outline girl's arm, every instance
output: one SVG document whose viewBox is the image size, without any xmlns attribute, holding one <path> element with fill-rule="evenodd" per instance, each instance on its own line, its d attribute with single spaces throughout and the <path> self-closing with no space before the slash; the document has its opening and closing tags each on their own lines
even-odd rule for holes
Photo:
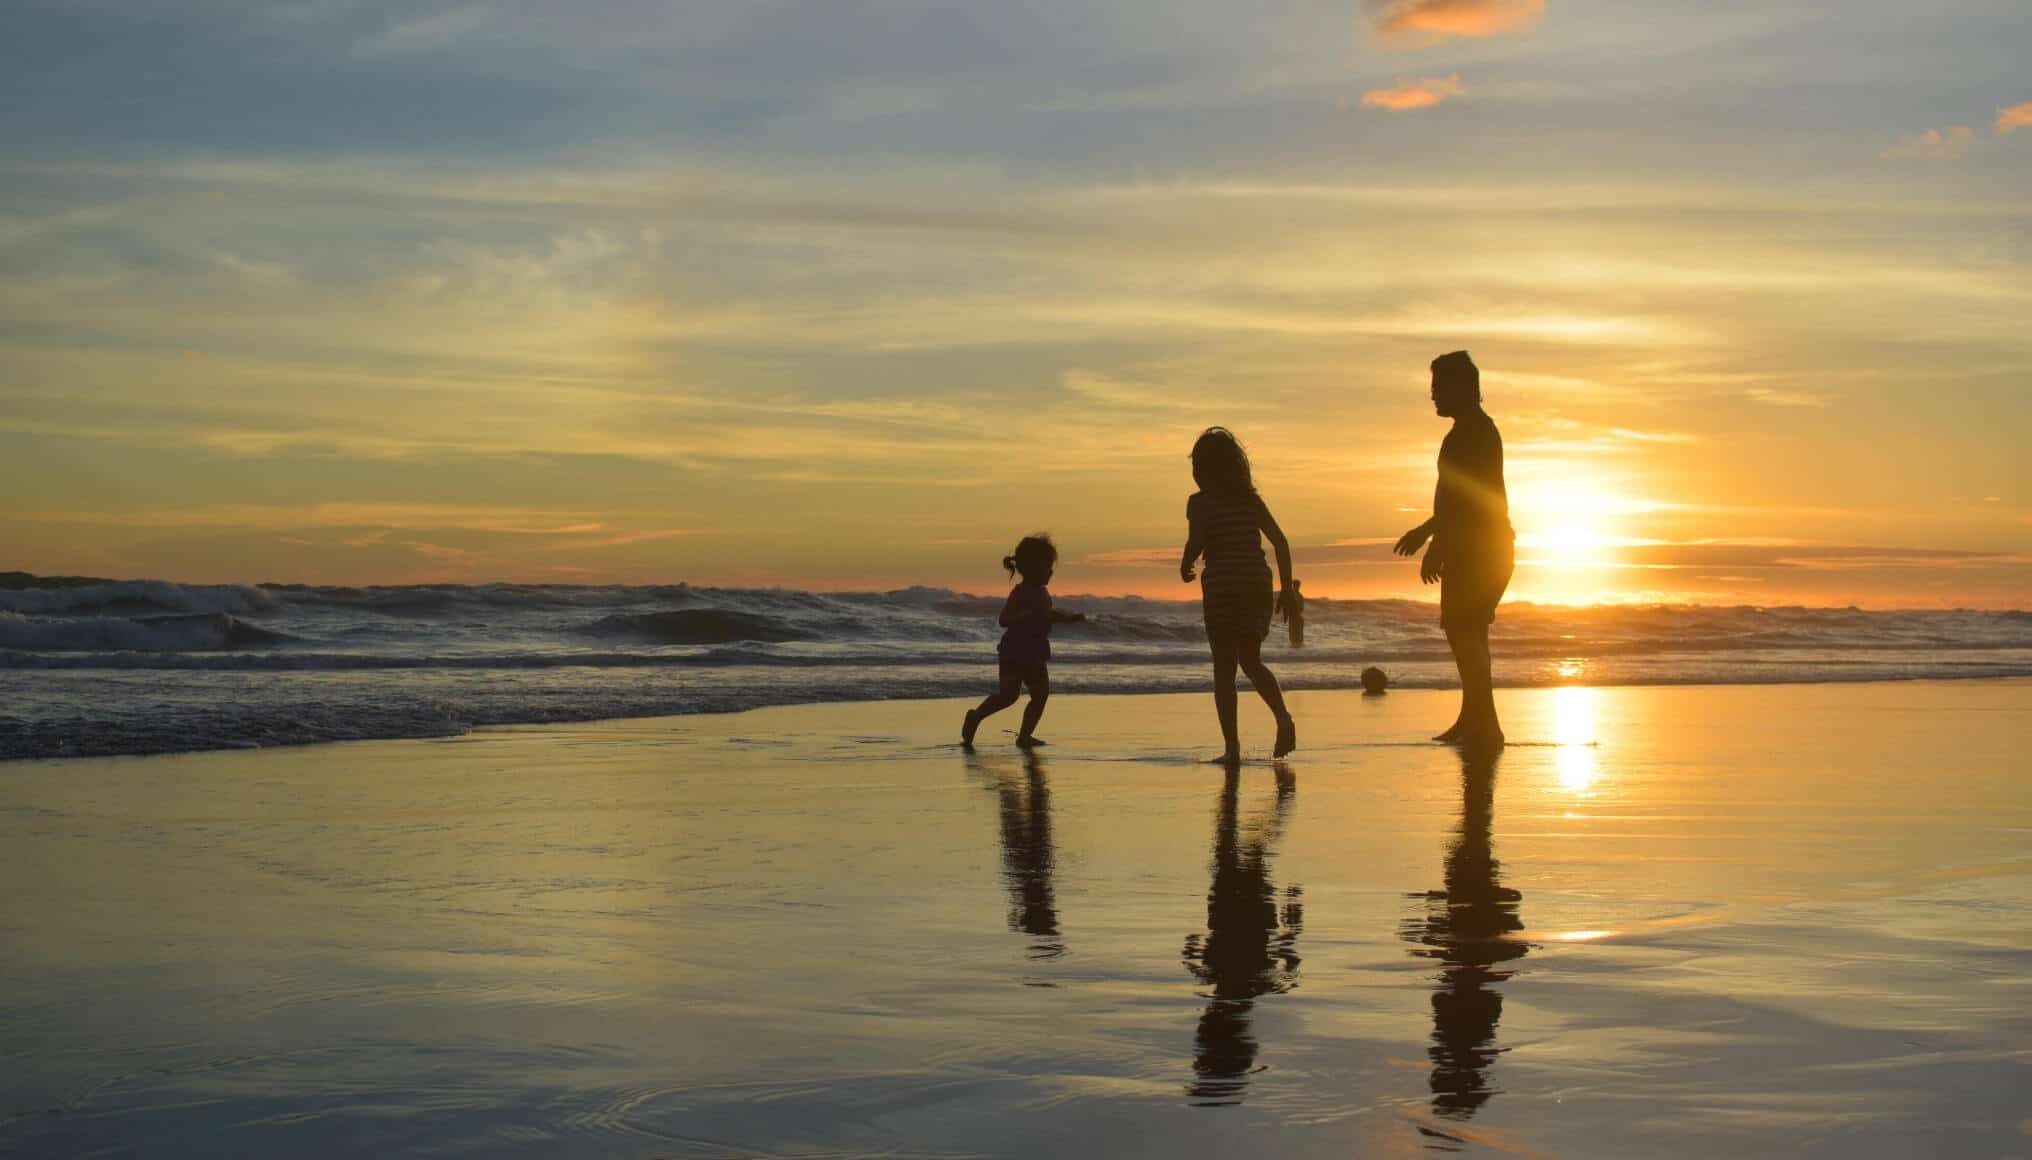
<svg viewBox="0 0 2032 1160">
<path fill-rule="evenodd" d="M 1018 596 L 1021 591 L 1020 587 L 1012 590 L 998 619 L 999 626 L 1009 628 L 1014 626 L 1029 615 L 1029 611 L 1019 603 Z"/>
<path fill-rule="evenodd" d="M 1292 572 L 1293 568 L 1291 550 L 1287 538 L 1265 504 L 1259 502 L 1258 528 L 1271 543 L 1276 558 L 1280 580 L 1280 590 L 1290 590 L 1293 582 Z"/>
<path fill-rule="evenodd" d="M 1180 573 L 1182 581 L 1189 583 L 1195 578 L 1194 565 L 1203 553 L 1203 545 L 1198 524 L 1196 503 L 1189 501 L 1187 508 L 1188 536 L 1183 548 L 1180 564 Z"/>
</svg>

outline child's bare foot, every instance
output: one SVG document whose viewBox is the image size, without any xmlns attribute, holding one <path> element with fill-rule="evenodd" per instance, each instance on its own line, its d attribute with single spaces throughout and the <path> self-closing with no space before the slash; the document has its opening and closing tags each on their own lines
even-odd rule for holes
<svg viewBox="0 0 2032 1160">
<path fill-rule="evenodd" d="M 1295 721 L 1287 715 L 1279 721 L 1273 756 L 1277 758 L 1285 757 L 1297 747 L 1295 728 Z"/>
<path fill-rule="evenodd" d="M 1014 743 L 1019 747 L 1027 749 L 1045 746 L 1047 743 L 1042 739 L 1029 735 L 1019 735 Z"/>
<path fill-rule="evenodd" d="M 969 710 L 965 713 L 961 735 L 962 746 L 971 747 L 980 723 L 980 718 L 977 712 L 973 710 Z"/>
</svg>

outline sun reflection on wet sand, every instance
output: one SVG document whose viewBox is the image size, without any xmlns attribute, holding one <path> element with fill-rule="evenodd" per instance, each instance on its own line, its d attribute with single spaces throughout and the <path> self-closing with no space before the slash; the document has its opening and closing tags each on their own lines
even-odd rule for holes
<svg viewBox="0 0 2032 1160">
<path fill-rule="evenodd" d="M 1596 728 L 1596 690 L 1582 686 L 1567 686 L 1554 690 L 1554 726 L 1558 778 L 1561 788 L 1578 795 L 1591 796 L 1598 773 L 1595 745 L 1598 739 Z"/>
</svg>

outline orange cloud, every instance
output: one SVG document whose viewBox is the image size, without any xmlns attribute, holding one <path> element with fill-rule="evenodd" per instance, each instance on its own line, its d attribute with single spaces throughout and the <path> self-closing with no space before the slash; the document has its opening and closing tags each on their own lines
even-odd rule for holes
<svg viewBox="0 0 2032 1160">
<path fill-rule="evenodd" d="M 1974 141 L 1975 131 L 1969 126 L 1953 126 L 1943 129 L 1928 129 L 1921 133 L 1903 138 L 1895 145 L 1882 153 L 1881 157 L 1897 159 L 1935 159 L 1958 160 L 1965 157 Z"/>
<path fill-rule="evenodd" d="M 1999 134 L 2007 134 L 2019 128 L 2032 127 L 2032 102 L 2026 102 L 2017 105 L 2001 108 L 1997 112 L 1995 123 L 1995 132 Z"/>
<path fill-rule="evenodd" d="M 1401 81 L 1389 88 L 1370 90 L 1361 99 L 1362 106 L 1382 108 L 1393 111 L 1405 111 L 1432 107 L 1452 97 L 1464 95 L 1465 91 L 1459 80 L 1459 73 L 1444 77 L 1419 79 L 1415 81 Z"/>
<path fill-rule="evenodd" d="M 1483 38 L 1517 30 L 1535 24 L 1544 15 L 1544 0 L 1364 0 L 1364 8 L 1372 25 L 1382 38 L 1430 44 L 1458 37 Z"/>
</svg>

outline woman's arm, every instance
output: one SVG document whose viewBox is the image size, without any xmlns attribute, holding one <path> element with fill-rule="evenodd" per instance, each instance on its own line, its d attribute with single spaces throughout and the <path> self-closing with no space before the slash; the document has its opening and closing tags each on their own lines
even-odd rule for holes
<svg viewBox="0 0 2032 1160">
<path fill-rule="evenodd" d="M 1197 495 L 1187 504 L 1188 535 L 1182 551 L 1180 563 L 1180 574 L 1183 582 L 1191 582 L 1195 577 L 1194 565 L 1203 553 L 1203 543 L 1198 522 Z"/>
</svg>

